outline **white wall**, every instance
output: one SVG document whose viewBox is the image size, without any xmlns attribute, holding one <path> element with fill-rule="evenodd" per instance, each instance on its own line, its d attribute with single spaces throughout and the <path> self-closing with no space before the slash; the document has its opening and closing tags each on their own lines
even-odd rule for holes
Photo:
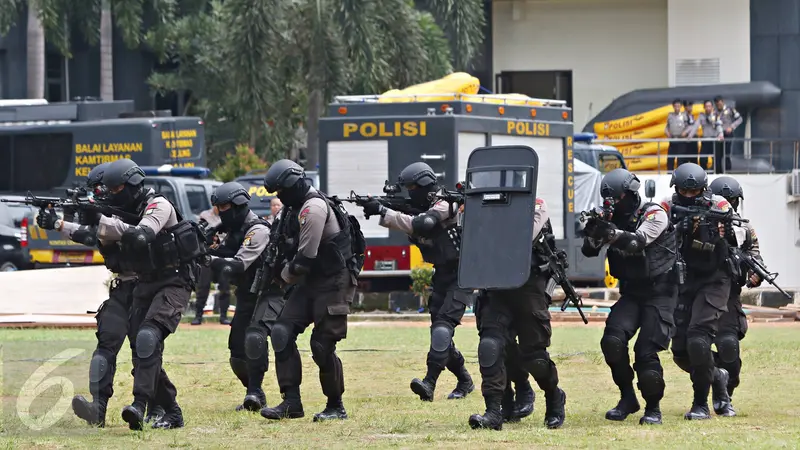
<svg viewBox="0 0 800 450">
<path fill-rule="evenodd" d="M 494 0 L 493 55 L 494 71 L 573 70 L 573 102 L 575 129 L 580 129 L 595 115 L 619 96 L 635 89 L 666 87 L 668 82 L 667 49 L 667 0 L 620 0 L 608 1 L 586 0 L 546 0 L 525 1 Z"/>
<path fill-rule="evenodd" d="M 786 175 L 736 175 L 735 177 L 743 187 L 745 198 L 739 210 L 743 217 L 749 220 L 755 229 L 765 263 L 770 271 L 779 273 L 776 283 L 783 288 L 800 288 L 800 247 L 800 203 L 786 203 L 791 174 Z M 655 200 L 660 201 L 674 192 L 674 188 L 669 187 L 671 175 L 639 175 L 642 185 L 640 195 L 644 196 L 644 184 L 647 179 L 656 179 L 656 195 Z M 709 179 L 709 183 L 716 177 L 712 175 Z M 763 287 L 769 287 L 766 282 Z"/>
<path fill-rule="evenodd" d="M 720 58 L 720 83 L 737 83 L 750 81 L 750 0 L 668 0 L 668 34 L 669 38 L 668 53 L 669 87 L 675 87 L 675 60 L 686 59 Z"/>
</svg>

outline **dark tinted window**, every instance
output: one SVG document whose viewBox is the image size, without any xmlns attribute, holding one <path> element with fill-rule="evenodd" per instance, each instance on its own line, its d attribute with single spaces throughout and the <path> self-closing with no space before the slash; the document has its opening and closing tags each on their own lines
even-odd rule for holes
<svg viewBox="0 0 800 450">
<path fill-rule="evenodd" d="M 615 153 L 598 153 L 598 170 L 604 174 L 618 168 L 623 168 L 625 167 L 622 159 L 620 155 Z"/>
<path fill-rule="evenodd" d="M 180 206 L 177 200 L 175 192 L 173 188 L 169 184 L 155 180 L 151 180 L 145 179 L 144 185 L 146 189 L 151 189 L 167 198 L 174 206 L 180 210 Z"/>
<path fill-rule="evenodd" d="M 211 208 L 209 197 L 203 185 L 186 185 L 185 189 L 189 206 L 189 207 L 194 214 L 198 215 L 202 212 Z"/>
<path fill-rule="evenodd" d="M 48 191 L 63 185 L 70 171 L 73 153 L 73 142 L 71 134 L 41 133 L 43 134 L 25 134 L 5 136 L 0 136 L 0 190 L 20 192 L 29 191 Z"/>
</svg>

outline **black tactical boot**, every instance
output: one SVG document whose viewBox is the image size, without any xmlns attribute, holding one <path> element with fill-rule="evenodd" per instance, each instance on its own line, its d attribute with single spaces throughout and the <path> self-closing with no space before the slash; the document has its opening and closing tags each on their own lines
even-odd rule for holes
<svg viewBox="0 0 800 450">
<path fill-rule="evenodd" d="M 610 410 L 606 412 L 605 418 L 608 420 L 617 421 L 623 421 L 631 414 L 638 412 L 641 408 L 632 385 L 622 388 L 620 388 L 621 394 L 621 398 L 616 406 Z"/>
<path fill-rule="evenodd" d="M 260 389 L 255 392 L 247 393 L 241 405 L 237 406 L 236 411 L 243 411 L 258 412 L 263 409 L 267 407 L 266 399 L 264 391 Z"/>
<path fill-rule="evenodd" d="M 659 405 L 657 404 L 653 405 L 647 404 L 645 408 L 644 415 L 640 418 L 639 423 L 641 425 L 662 425 L 662 417 Z"/>
<path fill-rule="evenodd" d="M 687 420 L 703 420 L 711 418 L 709 409 L 707 404 L 693 404 L 690 410 L 683 416 Z"/>
<path fill-rule="evenodd" d="M 718 415 L 726 417 L 733 417 L 737 415 L 731 404 L 731 399 L 728 391 L 729 373 L 724 368 L 715 368 L 714 377 L 712 384 L 712 402 L 715 413 Z"/>
<path fill-rule="evenodd" d="M 227 315 L 220 314 L 220 324 L 225 325 L 231 325 L 231 321 L 227 318 Z"/>
<path fill-rule="evenodd" d="M 502 397 L 500 396 L 485 397 L 486 412 L 482 415 L 478 414 L 474 414 L 469 417 L 468 423 L 472 429 L 477 429 L 481 428 L 497 430 L 497 431 L 502 430 L 503 422 L 503 417 L 501 409 Z"/>
<path fill-rule="evenodd" d="M 191 321 L 191 325 L 200 325 L 203 323 L 203 319 L 202 315 L 196 315 L 194 319 Z"/>
<path fill-rule="evenodd" d="M 331 420 L 344 420 L 348 418 L 347 414 L 342 402 L 341 398 L 337 399 L 330 399 L 329 397 L 325 408 L 322 412 L 314 414 L 313 421 L 316 422 Z"/>
<path fill-rule="evenodd" d="M 184 422 L 181 409 L 176 401 L 173 405 L 166 409 L 164 416 L 158 421 L 153 424 L 152 429 L 175 429 L 184 427 Z"/>
<path fill-rule="evenodd" d="M 516 384 L 516 394 L 514 404 L 514 411 L 513 415 L 519 420 L 533 414 L 534 408 L 535 394 L 530 384 L 527 380 L 523 383 Z"/>
<path fill-rule="evenodd" d="M 305 417 L 300 395 L 299 388 L 289 388 L 283 395 L 283 401 L 275 407 L 266 407 L 261 410 L 260 413 L 264 418 L 272 420 L 292 419 Z"/>
<path fill-rule="evenodd" d="M 410 386 L 412 391 L 419 396 L 420 399 L 424 401 L 433 401 L 436 384 L 436 382 L 427 378 L 422 380 L 415 378 L 411 381 Z"/>
<path fill-rule="evenodd" d="M 466 397 L 469 393 L 473 392 L 475 387 L 472 379 L 470 375 L 464 366 L 462 366 L 458 374 L 456 374 L 458 382 L 454 390 L 448 395 L 447 399 L 461 399 Z"/>
<path fill-rule="evenodd" d="M 154 424 L 161 420 L 166 413 L 163 407 L 159 405 L 155 405 L 151 404 L 148 404 L 147 413 L 145 420 L 145 423 L 152 423 Z"/>
<path fill-rule="evenodd" d="M 124 407 L 121 414 L 124 421 L 129 424 L 129 429 L 134 430 L 142 430 L 145 414 L 145 403 L 136 399 L 131 405 Z"/>
<path fill-rule="evenodd" d="M 105 426 L 105 420 L 107 400 L 103 399 L 96 401 L 90 402 L 81 395 L 76 395 L 72 401 L 72 408 L 75 414 L 90 425 L 102 428 Z"/>
<path fill-rule="evenodd" d="M 501 411 L 504 422 L 519 422 L 520 418 L 515 415 L 515 393 L 509 384 L 504 392 L 501 402 Z"/>
<path fill-rule="evenodd" d="M 564 391 L 557 387 L 556 390 L 545 394 L 546 400 L 546 407 L 544 423 L 548 429 L 557 429 L 564 425 L 565 417 L 565 409 L 566 395 Z"/>
</svg>

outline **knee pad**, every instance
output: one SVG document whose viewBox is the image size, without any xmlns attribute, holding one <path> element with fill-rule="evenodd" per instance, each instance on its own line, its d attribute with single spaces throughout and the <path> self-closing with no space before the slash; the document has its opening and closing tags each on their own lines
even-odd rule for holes
<svg viewBox="0 0 800 450">
<path fill-rule="evenodd" d="M 618 337 L 612 334 L 604 334 L 600 343 L 602 351 L 607 363 L 611 364 L 621 362 L 628 350 L 627 343 Z"/>
<path fill-rule="evenodd" d="M 530 365 L 531 369 L 530 371 L 533 378 L 539 380 L 546 379 L 550 376 L 551 368 L 551 361 L 546 359 L 538 358 L 532 361 Z"/>
<path fill-rule="evenodd" d="M 493 337 L 487 337 L 480 340 L 478 348 L 478 358 L 480 366 L 484 368 L 488 368 L 493 366 L 498 362 L 500 353 L 502 349 L 500 341 Z"/>
<path fill-rule="evenodd" d="M 695 362 L 700 362 L 711 357 L 711 348 L 708 336 L 690 336 L 687 341 L 687 351 L 690 361 Z"/>
<path fill-rule="evenodd" d="M 275 325 L 272 331 L 271 336 L 272 343 L 275 353 L 279 353 L 284 351 L 289 343 L 290 337 L 290 332 L 286 325 L 279 323 Z"/>
<path fill-rule="evenodd" d="M 436 352 L 444 352 L 448 350 L 451 344 L 454 331 L 451 327 L 443 324 L 435 324 L 431 330 L 431 349 Z"/>
<path fill-rule="evenodd" d="M 724 363 L 730 364 L 736 362 L 739 358 L 739 339 L 735 336 L 728 333 L 717 338 L 716 345 L 720 360 Z"/>
<path fill-rule="evenodd" d="M 152 356 L 160 342 L 162 337 L 161 333 L 158 329 L 151 327 L 143 327 L 138 331 L 136 338 L 136 346 L 137 356 L 143 360 Z"/>
<path fill-rule="evenodd" d="M 108 371 L 109 367 L 109 363 L 107 359 L 103 354 L 95 353 L 92 358 L 90 362 L 90 369 L 89 374 L 90 382 L 95 383 L 99 382 L 105 375 Z"/>
<path fill-rule="evenodd" d="M 642 394 L 645 398 L 663 395 L 665 384 L 662 376 L 657 370 L 645 370 L 637 373 L 638 381 L 638 386 Z"/>
<path fill-rule="evenodd" d="M 323 341 L 312 339 L 310 343 L 312 358 L 317 365 L 321 368 L 326 367 L 328 362 L 334 351 L 335 345 L 327 341 Z"/>
<path fill-rule="evenodd" d="M 245 340 L 244 344 L 246 357 L 251 360 L 257 360 L 263 357 L 266 351 L 266 336 L 256 332 L 248 332 L 245 336 Z"/>
</svg>

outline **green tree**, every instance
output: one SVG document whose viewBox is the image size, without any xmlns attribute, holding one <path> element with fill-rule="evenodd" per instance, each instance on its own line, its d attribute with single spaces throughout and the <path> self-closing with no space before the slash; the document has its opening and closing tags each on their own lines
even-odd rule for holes
<svg viewBox="0 0 800 450">
<path fill-rule="evenodd" d="M 225 182 L 231 181 L 240 176 L 252 171 L 267 168 L 268 164 L 256 154 L 255 149 L 244 144 L 240 144 L 235 147 L 233 154 L 228 155 L 223 164 L 218 167 L 213 171 L 213 175 L 218 179 Z"/>
</svg>

